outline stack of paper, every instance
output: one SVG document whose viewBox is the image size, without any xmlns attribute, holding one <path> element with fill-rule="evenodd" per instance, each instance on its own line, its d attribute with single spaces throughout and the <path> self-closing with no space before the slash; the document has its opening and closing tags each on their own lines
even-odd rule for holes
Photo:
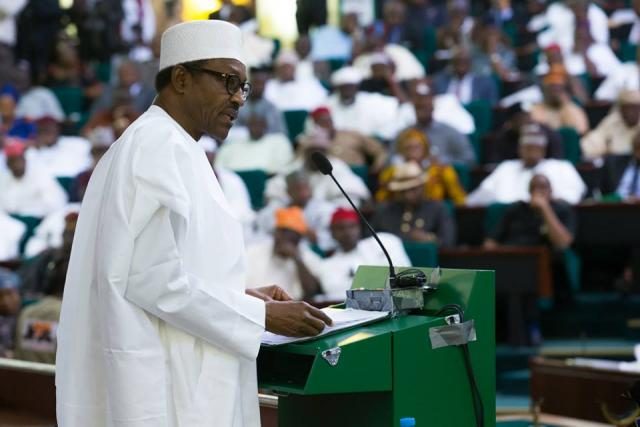
<svg viewBox="0 0 640 427">
<path fill-rule="evenodd" d="M 325 308 L 321 310 L 333 320 L 333 325 L 326 327 L 319 335 L 312 337 L 306 337 L 296 338 L 279 335 L 265 331 L 262 338 L 262 344 L 269 346 L 281 345 L 291 343 L 311 340 L 345 329 L 355 326 L 366 324 L 388 317 L 391 313 L 387 312 L 358 310 L 354 309 L 343 309 Z"/>
</svg>

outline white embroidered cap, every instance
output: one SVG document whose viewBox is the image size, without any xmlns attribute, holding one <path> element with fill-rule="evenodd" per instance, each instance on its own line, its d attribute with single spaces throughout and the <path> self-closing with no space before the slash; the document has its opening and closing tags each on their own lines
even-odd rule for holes
<svg viewBox="0 0 640 427">
<path fill-rule="evenodd" d="M 334 72 L 331 77 L 331 84 L 334 86 L 353 84 L 357 85 L 360 84 L 363 78 L 359 70 L 352 66 L 348 66 L 340 69 Z"/>
<path fill-rule="evenodd" d="M 228 59 L 235 59 L 243 63 L 242 34 L 238 27 L 230 23 L 219 20 L 201 20 L 177 24 L 167 29 L 162 35 L 159 70 L 182 63 L 199 60 L 223 58 Z"/>
</svg>

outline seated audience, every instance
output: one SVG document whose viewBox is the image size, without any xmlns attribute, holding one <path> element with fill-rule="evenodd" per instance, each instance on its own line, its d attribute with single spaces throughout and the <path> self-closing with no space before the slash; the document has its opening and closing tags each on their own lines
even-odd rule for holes
<svg viewBox="0 0 640 427">
<path fill-rule="evenodd" d="M 258 232 L 269 236 L 275 228 L 275 213 L 278 209 L 286 207 L 298 207 L 303 211 L 308 230 L 306 236 L 310 243 L 317 245 L 320 249 L 327 251 L 335 247 L 335 243 L 331 237 L 329 230 L 329 224 L 331 216 L 336 207 L 334 203 L 315 197 L 310 182 L 310 178 L 306 172 L 299 170 L 287 174 L 285 178 L 288 200 L 284 204 L 282 200 L 273 200 L 258 213 L 257 222 Z"/>
<path fill-rule="evenodd" d="M 220 166 L 215 165 L 215 162 L 218 150 L 218 145 L 213 138 L 206 136 L 202 136 L 199 142 L 205 152 L 210 164 L 212 165 L 214 173 L 229 205 L 236 218 L 242 223 L 244 234 L 244 241 L 249 242 L 255 237 L 254 233 L 256 214 L 252 207 L 250 195 L 246 185 L 242 178 L 235 172 Z"/>
<path fill-rule="evenodd" d="M 513 50 L 509 45 L 506 37 L 501 30 L 499 24 L 494 16 L 489 15 L 474 31 L 477 34 L 476 41 L 471 51 L 472 63 L 472 72 L 477 74 L 491 77 L 496 76 L 503 81 L 510 81 L 518 78 L 519 74 L 516 65 L 516 56 Z"/>
<path fill-rule="evenodd" d="M 20 308 L 21 300 L 19 292 L 20 281 L 18 276 L 9 270 L 0 267 L 0 357 L 12 357 L 14 346 L 17 314 Z"/>
<path fill-rule="evenodd" d="M 270 73 L 268 69 L 264 68 L 255 68 L 250 71 L 250 80 L 252 87 L 248 98 L 245 102 L 244 106 L 239 110 L 237 119 L 232 130 L 239 127 L 247 128 L 249 117 L 255 114 L 265 117 L 267 124 L 267 128 L 266 133 L 277 133 L 287 135 L 287 130 L 282 112 L 271 102 L 264 97 L 265 87 L 270 77 Z"/>
<path fill-rule="evenodd" d="M 410 102 L 406 102 L 400 105 L 397 120 L 397 129 L 400 131 L 408 127 L 414 126 L 417 122 L 416 105 L 416 98 L 431 96 L 432 100 L 432 109 L 431 113 L 433 122 L 435 122 L 446 125 L 456 130 L 459 134 L 466 135 L 474 133 L 476 129 L 474 118 L 471 114 L 459 101 L 454 95 L 448 94 L 442 94 L 434 96 L 430 87 L 426 80 L 418 80 L 413 83 L 410 89 Z M 472 151 L 470 143 L 468 149 Z"/>
<path fill-rule="evenodd" d="M 36 120 L 36 133 L 34 139 L 34 148 L 26 152 L 29 162 L 37 162 L 38 167 L 46 169 L 53 177 L 60 177 L 73 178 L 91 166 L 90 146 L 90 143 L 84 138 L 73 136 L 67 136 L 61 135 L 61 124 L 55 118 L 47 116 Z"/>
<path fill-rule="evenodd" d="M 486 178 L 482 182 L 479 187 L 468 196 L 467 205 L 487 205 L 494 202 L 505 203 L 512 203 L 523 200 L 528 202 L 530 195 L 528 189 L 532 177 L 536 174 L 543 174 L 549 179 L 554 196 L 574 205 L 580 201 L 586 190 L 586 186 L 572 164 L 566 160 L 548 159 L 544 158 L 548 141 L 544 133 L 532 131 L 521 133 L 519 141 L 519 159 L 505 160 Z"/>
<path fill-rule="evenodd" d="M 496 228 L 486 240 L 484 246 L 488 248 L 495 247 L 500 244 L 507 245 L 534 246 L 539 245 L 550 245 L 553 249 L 562 250 L 568 248 L 572 243 L 576 228 L 576 218 L 571 206 L 561 200 L 554 199 L 549 179 L 541 174 L 536 174 L 531 179 L 529 185 L 530 201 L 519 201 L 512 204 L 508 207 Z"/>
<path fill-rule="evenodd" d="M 85 192 L 92 174 L 99 161 L 116 139 L 115 133 L 111 127 L 106 126 L 94 128 L 89 134 L 88 138 L 91 144 L 91 150 L 90 152 L 92 160 L 91 167 L 83 171 L 75 178 L 71 191 L 74 202 L 81 201 L 84 197 Z"/>
<path fill-rule="evenodd" d="M 529 201 L 518 201 L 507 207 L 505 212 L 495 229 L 491 231 L 484 244 L 484 248 L 494 248 L 500 245 L 515 246 L 547 246 L 551 249 L 554 290 L 557 297 L 563 299 L 567 297 L 569 291 L 562 251 L 570 247 L 574 239 L 577 227 L 575 214 L 571 206 L 561 200 L 554 199 L 550 182 L 545 175 L 537 174 L 531 178 L 529 185 L 530 196 Z"/>
<path fill-rule="evenodd" d="M 546 149 L 545 158 L 549 158 L 564 159 L 564 150 L 562 138 L 558 132 L 553 130 L 547 126 L 533 121 L 529 112 L 522 110 L 520 104 L 510 107 L 509 116 L 500 130 L 495 134 L 493 147 L 489 147 L 485 146 L 484 156 L 487 163 L 498 163 L 504 160 L 516 159 L 518 156 L 519 139 L 522 132 L 539 132 L 544 133 L 548 141 Z"/>
<path fill-rule="evenodd" d="M 20 257 L 20 244 L 26 231 L 26 227 L 22 222 L 15 219 L 0 210 L 0 237 L 0 261 L 6 261 L 15 260 Z"/>
<path fill-rule="evenodd" d="M 248 135 L 245 139 L 237 135 L 237 139 L 229 140 L 222 145 L 216 155 L 216 165 L 235 171 L 262 170 L 270 174 L 277 173 L 285 169 L 288 164 L 294 159 L 292 145 L 283 133 L 267 133 L 267 117 L 261 113 L 255 112 L 247 119 Z"/>
<path fill-rule="evenodd" d="M 383 53 L 378 53 L 371 54 L 369 61 L 371 70 L 369 78 L 364 78 L 360 85 L 360 90 L 367 92 L 378 93 L 383 95 L 395 97 L 400 103 L 407 102 L 407 96 L 404 90 L 394 74 L 395 66 L 390 57 Z"/>
<path fill-rule="evenodd" d="M 0 170 L 0 209 L 8 213 L 22 216 L 43 217 L 54 211 L 63 207 L 67 201 L 67 196 L 62 188 L 48 172 L 39 168 L 40 164 L 29 161 L 25 158 L 25 144 L 15 141 L 5 143 L 4 150 L 6 160 L 7 170 Z"/>
<path fill-rule="evenodd" d="M 25 139 L 32 138 L 35 132 L 34 124 L 22 118 L 17 117 L 16 112 L 16 108 L 19 97 L 18 91 L 12 85 L 6 84 L 0 88 L 0 136 L 7 136 L 16 137 Z"/>
<path fill-rule="evenodd" d="M 430 151 L 432 156 L 437 157 L 440 162 L 446 164 L 460 163 L 469 166 L 475 165 L 476 160 L 473 148 L 468 138 L 463 134 L 451 126 L 437 119 L 434 113 L 434 97 L 426 84 L 421 84 L 416 87 L 416 92 L 413 98 L 413 102 L 412 109 L 415 115 L 410 126 L 420 130 L 426 134 L 430 143 Z"/>
<path fill-rule="evenodd" d="M 327 154 L 330 147 L 330 141 L 326 134 L 316 132 L 315 137 L 303 139 L 297 150 L 297 157 L 289 166 L 286 171 L 271 178 L 267 181 L 264 193 L 267 203 L 276 200 L 284 204 L 288 203 L 285 178 L 286 174 L 293 171 L 302 170 L 308 174 L 309 180 L 314 196 L 322 200 L 341 206 L 348 206 L 348 203 L 331 178 L 321 173 L 311 159 L 312 152 L 318 151 Z M 358 205 L 370 198 L 370 193 L 366 185 L 360 177 L 354 173 L 345 162 L 329 154 L 328 158 L 333 166 L 333 175 L 340 183 L 344 189 Z"/>
<path fill-rule="evenodd" d="M 266 84 L 264 91 L 264 98 L 274 104 L 280 111 L 303 110 L 310 111 L 325 103 L 327 95 L 327 91 L 316 78 L 310 78 L 299 81 L 296 77 L 296 69 L 299 59 L 296 53 L 289 51 L 284 51 L 280 53 L 275 62 L 275 78 L 269 80 Z"/>
<path fill-rule="evenodd" d="M 620 94 L 623 90 L 640 90 L 640 69 L 639 65 L 640 59 L 640 55 L 636 55 L 636 61 L 623 63 L 602 82 L 594 94 L 594 98 L 598 100 L 614 102 L 619 98 Z"/>
<path fill-rule="evenodd" d="M 640 133 L 638 133 L 633 140 L 632 155 L 628 165 L 624 171 L 616 192 L 623 200 L 636 203 L 640 202 Z"/>
<path fill-rule="evenodd" d="M 569 127 L 574 129 L 581 135 L 589 130 L 589 123 L 586 114 L 582 108 L 572 101 L 566 89 L 567 83 L 567 77 L 564 70 L 553 70 L 544 77 L 542 86 L 543 94 L 543 102 L 533 105 L 530 112 L 532 119 L 555 130 L 564 127 Z"/>
<path fill-rule="evenodd" d="M 330 223 L 331 233 L 338 246 L 332 255 L 323 260 L 320 278 L 323 293 L 329 299 L 340 301 L 345 299 L 345 291 L 349 289 L 357 268 L 362 265 L 374 266 L 381 265 L 387 266 L 387 260 L 380 247 L 373 237 L 363 238 L 359 215 L 354 210 L 339 208 L 332 214 Z M 401 240 L 389 233 L 380 233 L 379 237 L 388 251 L 394 265 L 398 267 L 407 267 L 412 265 L 406 253 Z"/>
<path fill-rule="evenodd" d="M 23 308 L 18 316 L 16 331 L 15 358 L 26 361 L 55 364 L 57 341 L 57 331 L 62 303 L 62 299 L 69 260 L 69 253 L 65 253 L 64 256 L 55 257 L 48 263 L 43 279 L 46 284 L 42 289 L 43 297 L 36 302 Z M 65 239 L 73 239 L 73 234 L 75 230 L 75 221 L 68 221 L 65 228 L 65 234 L 70 233 Z"/>
<path fill-rule="evenodd" d="M 428 199 L 424 197 L 424 186 L 427 179 L 427 175 L 420 166 L 414 163 L 405 163 L 395 167 L 394 174 L 387 187 L 392 194 L 391 200 L 378 206 L 372 220 L 372 226 L 377 230 L 391 233 L 399 237 L 403 240 L 418 242 L 433 242 L 444 247 L 452 246 L 455 242 L 455 225 L 447 208 L 442 202 Z"/>
<path fill-rule="evenodd" d="M 116 83 L 104 87 L 101 95 L 91 106 L 90 116 L 94 116 L 102 112 L 111 110 L 115 104 L 116 97 L 123 97 L 128 98 L 135 111 L 140 114 L 147 110 L 152 103 L 155 97 L 155 89 L 146 85 L 142 79 L 136 63 L 126 60 L 119 65 L 117 72 L 117 78 Z"/>
<path fill-rule="evenodd" d="M 474 101 L 485 101 L 494 106 L 498 100 L 498 91 L 495 82 L 492 77 L 473 73 L 471 69 L 471 56 L 468 50 L 459 47 L 454 54 L 451 63 L 451 68 L 446 70 L 435 76 L 433 85 L 437 94 L 447 93 L 455 95 L 458 100 L 463 104 L 468 104 Z"/>
<path fill-rule="evenodd" d="M 50 275 L 52 266 L 63 263 L 67 263 L 70 258 L 72 245 L 78 217 L 78 212 L 71 212 L 64 217 L 64 227 L 62 235 L 62 244 L 58 247 L 51 247 L 46 249 L 36 256 L 25 262 L 20 268 L 18 272 L 22 280 L 21 293 L 25 299 L 35 299 L 44 296 L 53 285 L 52 280 L 57 278 Z"/>
<path fill-rule="evenodd" d="M 246 282 L 248 288 L 258 287 L 263 285 L 277 283 L 294 299 L 309 299 L 321 291 L 319 282 L 317 278 L 321 267 L 321 258 L 310 250 L 303 241 L 309 230 L 305 221 L 303 211 L 297 207 L 281 208 L 275 212 L 275 229 L 272 238 L 250 245 L 247 249 L 247 273 Z"/>
<path fill-rule="evenodd" d="M 457 205 L 464 205 L 466 194 L 460 183 L 455 169 L 450 165 L 440 163 L 437 157 L 430 154 L 430 142 L 427 137 L 422 131 L 415 129 L 408 129 L 400 134 L 396 143 L 397 154 L 391 161 L 396 164 L 386 168 L 379 176 L 379 189 L 376 194 L 376 201 L 386 201 L 390 195 L 387 185 L 394 177 L 396 165 L 411 162 L 418 164 L 426 171 L 426 180 L 424 186 L 424 197 L 431 200 L 450 200 Z"/>
<path fill-rule="evenodd" d="M 588 159 L 594 159 L 613 154 L 614 155 L 627 154 L 631 153 L 633 139 L 640 129 L 640 91 L 636 90 L 634 91 L 626 90 L 621 92 L 618 101 L 618 105 L 614 106 L 609 113 L 594 130 L 590 132 L 581 139 L 581 146 L 584 157 Z"/>
<path fill-rule="evenodd" d="M 315 129 L 318 128 L 326 132 L 330 141 L 329 154 L 342 160 L 350 166 L 365 166 L 370 164 L 369 171 L 375 174 L 381 171 L 387 160 L 388 156 L 385 147 L 376 139 L 363 135 L 356 131 L 343 130 L 339 130 L 335 128 L 331 112 L 327 107 L 319 107 L 310 114 Z M 313 133 L 302 135 L 298 138 L 300 144 L 307 145 L 306 138 L 313 138 L 317 136 Z"/>
<path fill-rule="evenodd" d="M 326 105 L 331 112 L 336 129 L 356 131 L 367 136 L 376 136 L 387 140 L 395 133 L 397 124 L 395 123 L 399 105 L 396 98 L 375 93 L 360 91 L 359 86 L 363 78 L 361 73 L 355 67 L 343 67 L 332 74 L 331 83 L 335 92 L 328 98 Z"/>
</svg>

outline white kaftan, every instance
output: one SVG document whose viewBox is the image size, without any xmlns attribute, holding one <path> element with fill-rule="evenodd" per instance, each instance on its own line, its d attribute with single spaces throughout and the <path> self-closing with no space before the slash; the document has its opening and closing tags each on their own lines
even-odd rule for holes
<svg viewBox="0 0 640 427">
<path fill-rule="evenodd" d="M 252 427 L 260 425 L 255 360 L 264 328 L 265 310 L 263 302 L 245 294 L 245 260 L 241 226 L 232 214 L 203 150 L 162 108 L 151 106 L 110 148 L 95 169 L 83 201 L 74 241 L 64 295 L 58 338 L 56 377 L 58 422 L 61 427 Z"/>
</svg>

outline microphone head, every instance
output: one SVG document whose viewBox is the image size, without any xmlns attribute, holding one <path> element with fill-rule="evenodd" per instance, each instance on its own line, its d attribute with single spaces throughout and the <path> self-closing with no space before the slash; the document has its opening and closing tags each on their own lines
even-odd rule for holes
<svg viewBox="0 0 640 427">
<path fill-rule="evenodd" d="M 324 154 L 318 151 L 311 153 L 311 160 L 322 174 L 327 175 L 331 174 L 333 168 L 331 163 Z"/>
</svg>

